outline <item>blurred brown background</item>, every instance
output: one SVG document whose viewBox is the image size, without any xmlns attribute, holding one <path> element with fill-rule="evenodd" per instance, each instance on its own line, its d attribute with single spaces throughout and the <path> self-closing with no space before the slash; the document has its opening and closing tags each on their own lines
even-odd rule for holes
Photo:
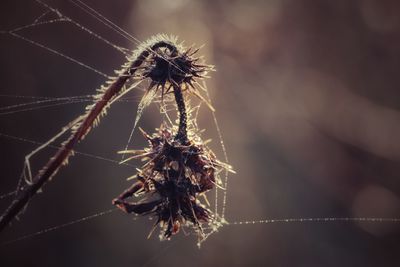
<svg viewBox="0 0 400 267">
<path fill-rule="evenodd" d="M 400 74 L 400 2 L 393 0 L 303 0 L 215 1 L 166 0 L 108 1 L 84 0 L 91 6 L 142 41 L 154 34 L 165 33 L 177 35 L 188 44 L 206 44 L 202 51 L 207 61 L 217 67 L 208 84 L 225 139 L 230 161 L 237 172 L 229 181 L 227 215 L 229 221 L 253 220 L 269 218 L 334 217 L 400 217 L 400 145 L 398 138 L 400 131 Z M 149 240 L 145 239 L 152 224 L 145 218 L 136 218 L 117 212 L 0 248 L 0 266 L 322 266 L 400 266 L 400 224 L 318 223 L 226 226 L 208 239 L 199 251 L 194 238 L 180 234 L 168 242 L 159 242 L 156 234 Z M 45 189 L 43 193 L 35 197 L 20 220 L 0 236 L 1 242 L 111 208 L 111 200 L 130 184 L 124 179 L 133 174 L 134 168 L 76 155 Z M 49 52 L 6 34 L 1 34 L 0 101 L 2 107 L 32 100 L 3 96 L 10 95 L 59 97 L 91 94 L 105 81 L 102 77 Z M 68 23 L 37 26 L 19 33 L 110 74 L 124 62 L 123 56 L 103 43 Z M 0 115 L 0 133 L 44 142 L 83 110 L 85 102 L 18 113 Z M 115 104 L 108 115 L 76 150 L 118 160 L 117 151 L 124 147 L 136 112 L 137 102 Z M 1 167 L 0 194 L 14 190 L 23 165 L 24 156 L 37 146 L 0 136 L 0 157 Z M 9 30 L 31 23 L 46 10 L 33 0 L 6 1 L 2 2 L 0 14 L 0 30 Z M 65 14 L 115 43 L 133 49 L 137 46 L 122 38 L 69 2 L 45 0 Z M 199 118 L 200 127 L 207 129 L 203 137 L 214 139 L 212 146 L 222 158 L 210 113 L 204 108 Z M 161 123 L 155 107 L 150 107 L 145 113 L 140 126 L 149 131 Z M 48 149 L 33 160 L 37 169 L 55 151 Z M 132 147 L 142 147 L 145 141 L 136 133 Z M 0 199 L 0 206 L 3 210 L 11 199 Z M 142 94 L 134 92 L 136 99 Z"/>
</svg>

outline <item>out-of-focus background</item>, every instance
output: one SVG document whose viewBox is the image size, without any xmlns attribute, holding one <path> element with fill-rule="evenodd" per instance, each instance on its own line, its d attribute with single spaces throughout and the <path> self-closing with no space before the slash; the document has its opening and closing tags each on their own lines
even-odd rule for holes
<svg viewBox="0 0 400 267">
<path fill-rule="evenodd" d="M 200 50 L 207 62 L 217 67 L 207 82 L 224 137 L 230 162 L 238 173 L 230 177 L 228 189 L 227 216 L 228 221 L 256 220 L 270 218 L 337 217 L 400 217 L 400 111 L 400 74 L 400 2 L 393 0 L 276 0 L 256 1 L 122 0 L 106 1 L 84 0 L 92 7 L 142 41 L 157 33 L 175 34 L 187 44 L 206 45 Z M 145 218 L 138 218 L 117 212 L 18 242 L 0 248 L 0 266 L 346 266 L 400 266 L 400 224 L 378 223 L 291 223 L 226 226 L 207 240 L 199 251 L 194 236 L 185 237 L 182 232 L 171 241 L 158 242 L 157 234 L 146 240 L 152 224 Z M 130 185 L 125 178 L 133 174 L 134 168 L 80 155 L 76 155 L 29 205 L 25 213 L 0 236 L 2 242 L 112 208 L 111 200 Z M 39 100 L 35 97 L 60 97 L 92 94 L 104 82 L 104 78 L 59 56 L 6 33 L 2 33 L 0 45 L 0 108 Z M 0 110 L 0 195 L 14 190 L 23 165 L 24 156 L 38 146 L 3 134 L 44 143 L 81 112 L 87 103 L 70 103 L 57 106 L 17 112 L 7 109 Z M 54 49 L 109 74 L 126 60 L 119 52 L 69 23 L 53 23 L 20 30 L 18 34 Z M 121 158 L 115 153 L 124 147 L 132 125 L 141 91 L 133 93 L 137 101 L 115 104 L 102 122 L 76 150 L 116 160 Z M 1 3 L 0 30 L 7 31 L 30 24 L 47 10 L 33 0 L 16 1 L 6 0 Z M 68 1 L 43 0 L 64 14 L 116 44 L 133 49 L 137 46 L 123 38 Z M 199 126 L 206 129 L 204 137 L 213 139 L 212 147 L 222 159 L 216 130 L 209 112 L 204 108 L 199 115 Z M 150 132 L 161 123 L 155 106 L 145 110 L 140 126 Z M 32 160 L 36 171 L 55 150 L 48 149 Z M 146 144 L 137 132 L 132 146 L 138 148 Z M 11 198 L 2 198 L 0 208 L 5 209 Z"/>
</svg>

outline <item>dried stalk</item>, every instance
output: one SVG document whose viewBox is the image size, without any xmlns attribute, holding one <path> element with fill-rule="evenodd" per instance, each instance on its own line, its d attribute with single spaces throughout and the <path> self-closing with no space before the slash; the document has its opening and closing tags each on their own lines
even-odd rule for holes
<svg viewBox="0 0 400 267">
<path fill-rule="evenodd" d="M 0 232 L 15 218 L 44 184 L 50 180 L 63 165 L 67 163 L 68 159 L 73 153 L 74 146 L 85 137 L 93 126 L 98 121 L 101 114 L 105 112 L 110 103 L 110 101 L 120 93 L 129 78 L 133 77 L 138 69 L 154 50 L 164 47 L 171 49 L 175 49 L 169 42 L 161 40 L 143 49 L 143 50 L 120 75 L 110 84 L 101 97 L 84 116 L 80 124 L 72 131 L 71 135 L 56 153 L 44 166 L 33 179 L 31 184 L 24 187 L 5 211 L 0 218 Z"/>
</svg>

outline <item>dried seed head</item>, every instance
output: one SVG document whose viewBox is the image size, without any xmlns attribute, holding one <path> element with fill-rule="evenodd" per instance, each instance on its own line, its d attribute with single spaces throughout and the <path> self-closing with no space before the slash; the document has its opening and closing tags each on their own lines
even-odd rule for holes
<svg viewBox="0 0 400 267">
<path fill-rule="evenodd" d="M 168 82 L 174 84 L 190 83 L 194 77 L 202 77 L 206 72 L 207 66 L 196 64 L 199 59 L 193 57 L 194 53 L 192 53 L 190 49 L 183 53 L 179 53 L 174 46 L 156 48 L 154 52 L 149 60 L 151 64 L 147 66 L 144 72 L 144 76 L 149 78 L 156 83 L 164 85 Z"/>
<path fill-rule="evenodd" d="M 148 150 L 133 151 L 129 151 L 129 154 L 133 154 L 138 158 L 148 158 L 138 174 L 138 181 L 134 186 L 134 193 L 141 191 L 145 192 L 139 202 L 133 203 L 127 202 L 121 198 L 114 200 L 114 203 L 125 211 L 140 214 L 155 214 L 157 218 L 156 224 L 162 225 L 161 229 L 163 238 L 168 238 L 173 234 L 178 232 L 181 226 L 189 226 L 194 227 L 201 233 L 201 224 L 209 222 L 213 216 L 212 212 L 202 203 L 198 197 L 201 194 L 211 190 L 216 182 L 216 172 L 225 167 L 225 165 L 218 161 L 212 151 L 201 142 L 197 137 L 197 142 L 191 141 L 185 145 L 174 139 L 172 130 L 162 125 L 156 134 L 151 135 L 144 134 L 150 144 Z"/>
<path fill-rule="evenodd" d="M 168 92 L 172 86 L 176 85 L 180 87 L 189 87 L 192 89 L 191 93 L 198 95 L 197 90 L 194 85 L 196 83 L 196 79 L 201 79 L 205 77 L 209 71 L 214 70 L 212 65 L 208 65 L 203 63 L 200 57 L 195 56 L 199 50 L 192 47 L 186 48 L 177 42 L 177 38 L 175 37 L 164 35 L 157 35 L 143 44 L 134 54 L 134 58 L 144 51 L 148 51 L 149 53 L 141 67 L 142 71 L 137 74 L 142 78 L 149 78 L 151 82 L 149 90 L 154 87 L 157 88 L 162 88 L 162 95 Z"/>
</svg>

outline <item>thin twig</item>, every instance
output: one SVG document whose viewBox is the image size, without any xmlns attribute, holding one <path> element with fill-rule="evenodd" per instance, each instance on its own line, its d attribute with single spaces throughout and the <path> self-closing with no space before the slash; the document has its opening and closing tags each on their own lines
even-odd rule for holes
<svg viewBox="0 0 400 267">
<path fill-rule="evenodd" d="M 144 49 L 123 73 L 110 84 L 102 96 L 85 116 L 80 124 L 79 128 L 75 131 L 73 131 L 71 135 L 63 145 L 38 173 L 33 179 L 32 184 L 25 187 L 16 197 L 0 218 L 0 232 L 17 216 L 39 189 L 54 176 L 61 166 L 66 163 L 68 159 L 73 153 L 74 146 L 86 136 L 100 115 L 108 106 L 113 97 L 117 95 L 121 91 L 128 79 L 134 75 L 138 67 L 142 65 L 146 58 L 150 55 L 150 51 L 153 51 L 158 48 L 163 47 L 169 47 L 170 43 L 163 41 L 158 41 L 150 46 L 148 49 Z"/>
</svg>

